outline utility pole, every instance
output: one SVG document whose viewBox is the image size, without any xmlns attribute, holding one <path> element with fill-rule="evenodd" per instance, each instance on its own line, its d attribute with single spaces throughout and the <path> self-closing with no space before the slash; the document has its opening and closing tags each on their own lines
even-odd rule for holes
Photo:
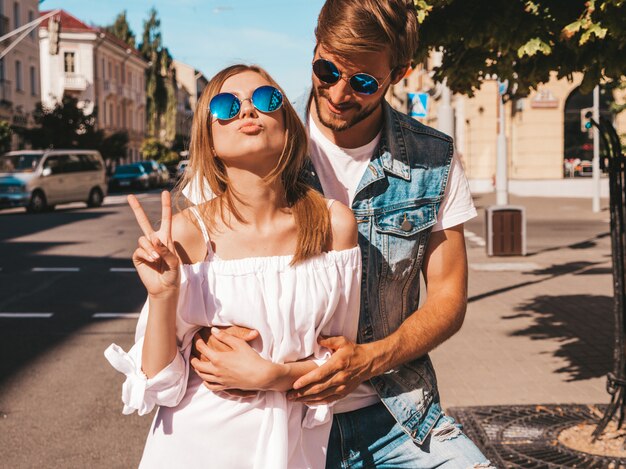
<svg viewBox="0 0 626 469">
<path fill-rule="evenodd" d="M 598 126 L 593 126 L 593 154 L 592 167 L 593 185 L 592 210 L 595 214 L 600 212 L 600 192 L 601 188 L 600 173 L 600 135 Z M 593 91 L 593 118 L 596 122 L 600 122 L 600 114 L 599 110 L 600 106 L 600 88 L 597 84 Z"/>
<path fill-rule="evenodd" d="M 502 82 L 498 80 L 497 84 L 498 88 L 498 132 L 497 139 L 496 172 L 496 205 L 500 206 L 508 204 L 508 169 L 507 146 L 505 123 L 505 109 L 503 96 L 508 86 L 508 81 Z"/>
</svg>

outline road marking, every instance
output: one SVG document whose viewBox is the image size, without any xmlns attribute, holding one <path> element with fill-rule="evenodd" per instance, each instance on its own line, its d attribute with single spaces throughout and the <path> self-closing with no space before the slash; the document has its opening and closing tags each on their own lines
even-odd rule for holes
<svg viewBox="0 0 626 469">
<path fill-rule="evenodd" d="M 54 313 L 10 313 L 0 313 L 0 318 L 16 318 L 20 319 L 31 318 L 48 318 L 52 317 Z"/>
<path fill-rule="evenodd" d="M 110 272 L 136 272 L 136 269 L 134 268 L 109 268 Z"/>
<path fill-rule="evenodd" d="M 97 319 L 120 318 L 135 319 L 139 318 L 140 313 L 120 313 L 105 312 L 101 313 L 97 313 L 93 314 L 92 318 Z"/>
<path fill-rule="evenodd" d="M 465 231 L 464 233 L 466 238 L 470 241 L 481 247 L 487 246 L 485 240 L 481 237 L 470 231 Z"/>
<path fill-rule="evenodd" d="M 470 268 L 473 270 L 478 271 L 505 272 L 505 271 L 516 272 L 522 272 L 535 271 L 543 268 L 538 264 L 530 262 L 525 262 L 523 263 L 482 263 L 470 264 Z"/>
<path fill-rule="evenodd" d="M 36 267 L 31 269 L 32 272 L 79 272 L 81 268 L 75 267 L 54 267 L 48 268 L 40 267 Z"/>
</svg>

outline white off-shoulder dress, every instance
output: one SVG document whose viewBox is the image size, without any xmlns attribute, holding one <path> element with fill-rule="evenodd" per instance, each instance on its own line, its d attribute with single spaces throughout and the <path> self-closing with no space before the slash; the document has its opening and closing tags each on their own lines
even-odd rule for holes
<svg viewBox="0 0 626 469">
<path fill-rule="evenodd" d="M 288 401 L 284 392 L 259 392 L 252 398 L 234 398 L 208 390 L 194 372 L 190 372 L 189 359 L 193 334 L 202 327 L 238 325 L 258 330 L 261 336 L 250 344 L 265 358 L 277 363 L 291 362 L 310 357 L 320 361 L 326 360 L 331 354 L 317 344 L 317 337 L 342 335 L 354 340 L 357 332 L 361 269 L 361 258 L 359 248 L 327 252 L 290 267 L 292 256 L 278 256 L 223 260 L 213 253 L 206 228 L 197 211 L 193 210 L 206 240 L 208 253 L 206 261 L 181 266 L 181 282 L 176 325 L 179 352 L 171 363 L 150 380 L 141 370 L 141 354 L 148 314 L 148 304 L 144 305 L 137 326 L 134 347 L 127 353 L 113 343 L 104 353 L 114 368 L 127 375 L 122 389 L 123 413 L 129 414 L 136 411 L 143 416 L 159 405 L 140 462 L 140 468 L 299 469 L 321 469 L 325 467 L 326 451 L 332 419 L 332 407 L 324 405 L 312 407 Z"/>
</svg>

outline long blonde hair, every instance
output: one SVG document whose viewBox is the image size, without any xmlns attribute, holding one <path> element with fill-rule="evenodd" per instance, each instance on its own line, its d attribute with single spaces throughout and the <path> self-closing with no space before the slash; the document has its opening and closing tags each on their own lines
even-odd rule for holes
<svg viewBox="0 0 626 469">
<path fill-rule="evenodd" d="M 303 170 L 307 153 L 307 138 L 306 131 L 295 110 L 288 100 L 284 99 L 283 106 L 279 112 L 283 112 L 285 127 L 285 144 L 276 166 L 263 180 L 270 185 L 279 179 L 284 189 L 287 203 L 291 210 L 297 227 L 297 248 L 292 261 L 293 264 L 322 253 L 332 237 L 328 209 L 322 195 L 306 184 L 303 178 Z M 219 93 L 225 81 L 232 76 L 248 71 L 257 73 L 273 86 L 282 91 L 273 78 L 260 66 L 237 64 L 218 72 L 204 89 L 198 101 L 192 124 L 189 165 L 178 187 L 194 187 L 203 193 L 203 181 L 207 181 L 211 191 L 219 203 L 204 203 L 200 208 L 203 219 L 210 222 L 219 214 L 225 225 L 229 224 L 225 217 L 226 209 L 241 223 L 247 222 L 236 208 L 235 200 L 242 202 L 232 189 L 225 166 L 214 150 L 209 104 L 212 98 Z"/>
</svg>

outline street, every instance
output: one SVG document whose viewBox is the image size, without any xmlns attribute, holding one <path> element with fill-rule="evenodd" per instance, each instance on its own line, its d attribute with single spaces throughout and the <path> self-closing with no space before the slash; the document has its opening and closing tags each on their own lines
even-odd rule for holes
<svg viewBox="0 0 626 469">
<path fill-rule="evenodd" d="M 133 342 L 135 317 L 145 298 L 143 288 L 129 260 L 140 231 L 123 195 L 112 195 L 99 209 L 88 209 L 80 204 L 58 207 L 54 212 L 33 216 L 18 210 L 0 212 L 0 357 L 0 466 L 9 468 L 45 467 L 135 467 L 139 460 L 151 417 L 123 416 L 120 396 L 122 380 L 104 359 L 103 351 L 113 341 L 126 348 Z M 138 195 L 149 216 L 156 222 L 160 213 L 159 194 L 155 193 Z M 128 319 L 99 318 L 103 313 L 130 314 Z"/>
<path fill-rule="evenodd" d="M 48 467 L 53 468 L 136 468 L 152 417 L 123 416 L 120 396 L 123 377 L 111 368 L 102 353 L 112 341 L 127 349 L 132 343 L 137 314 L 146 296 L 129 260 L 140 232 L 123 195 L 112 195 L 97 209 L 88 209 L 80 204 L 59 207 L 54 212 L 30 216 L 19 210 L 0 211 L 0 433 L 0 466 L 10 468 Z M 529 257 L 521 258 L 486 258 L 483 243 L 484 207 L 493 202 L 490 195 L 475 197 L 480 216 L 466 224 L 470 276 L 469 307 L 463 330 L 432 353 L 444 406 L 560 402 L 607 402 L 603 377 L 610 367 L 612 333 L 609 230 L 607 211 L 592 215 L 586 199 L 514 199 L 528 208 Z M 160 208 L 158 191 L 138 195 L 152 221 L 157 223 Z"/>
</svg>

